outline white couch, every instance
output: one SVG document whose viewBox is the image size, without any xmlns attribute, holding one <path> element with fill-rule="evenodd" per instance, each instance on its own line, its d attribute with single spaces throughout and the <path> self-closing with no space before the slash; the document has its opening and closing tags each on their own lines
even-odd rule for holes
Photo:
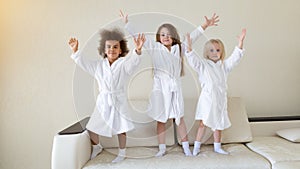
<svg viewBox="0 0 300 169">
<path fill-rule="evenodd" d="M 157 151 L 156 123 L 149 118 L 145 113 L 138 113 L 146 109 L 147 102 L 138 100 L 131 101 L 133 115 L 136 129 L 127 133 L 127 157 L 124 161 L 112 165 L 111 161 L 116 157 L 118 144 L 116 137 L 110 138 L 100 137 L 101 144 L 105 147 L 104 151 L 93 160 L 89 160 L 91 151 L 89 138 L 86 131 L 77 134 L 63 135 L 58 134 L 54 137 L 52 155 L 52 169 L 99 169 L 106 168 L 123 169 L 127 168 L 136 169 L 142 168 L 149 169 L 163 168 L 164 169 L 186 169 L 190 168 L 233 169 L 287 169 L 300 168 L 300 144 L 290 142 L 275 135 L 277 130 L 287 128 L 300 127 L 300 120 L 288 121 L 250 122 L 249 124 L 246 112 L 245 107 L 240 98 L 229 98 L 228 103 L 229 115 L 232 123 L 231 127 L 223 132 L 222 141 L 224 149 L 231 153 L 228 155 L 224 155 L 213 153 L 211 130 L 206 130 L 205 136 L 202 141 L 206 144 L 201 147 L 201 153 L 195 157 L 184 157 L 177 134 L 172 121 L 168 121 L 166 141 L 167 147 L 167 154 L 161 158 L 155 158 L 154 156 Z M 197 103 L 197 99 L 185 99 L 185 119 L 189 133 L 189 141 L 192 146 L 195 136 L 197 127 L 194 121 L 194 111 Z"/>
</svg>

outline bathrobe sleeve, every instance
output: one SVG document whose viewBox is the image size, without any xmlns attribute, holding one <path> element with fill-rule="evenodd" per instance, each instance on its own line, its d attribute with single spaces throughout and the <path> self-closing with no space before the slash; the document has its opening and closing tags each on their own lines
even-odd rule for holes
<svg viewBox="0 0 300 169">
<path fill-rule="evenodd" d="M 92 76 L 94 77 L 97 67 L 99 63 L 98 61 L 93 61 L 89 60 L 83 56 L 81 55 L 81 51 L 78 50 L 77 52 L 71 55 L 71 57 L 78 66 L 81 67 L 81 68 Z"/>
<path fill-rule="evenodd" d="M 194 50 L 190 51 L 192 52 L 185 52 L 185 55 L 189 64 L 196 72 L 200 73 L 200 72 L 203 68 L 204 62 L 205 62 L 203 57 L 198 56 Z"/>
<path fill-rule="evenodd" d="M 129 75 L 131 75 L 137 68 L 140 62 L 140 57 L 142 57 L 138 55 L 135 50 L 133 50 L 132 55 L 126 58 L 125 63 L 125 67 L 124 65 L 125 72 Z"/>
<path fill-rule="evenodd" d="M 152 52 L 158 49 L 158 51 L 161 45 L 159 42 L 154 41 L 152 36 L 149 35 L 151 34 L 145 34 L 146 41 L 145 41 L 143 46 L 150 54 L 150 55 L 154 53 Z M 137 37 L 139 33 L 144 33 L 142 32 L 143 31 L 139 32 L 137 30 L 136 31 L 134 25 L 130 22 L 128 22 L 125 26 L 125 28 L 129 33 L 132 37 L 137 38 Z"/>
<path fill-rule="evenodd" d="M 200 25 L 198 28 L 193 31 L 190 35 L 190 36 L 192 43 L 192 44 L 200 38 L 198 37 L 201 37 L 203 35 L 204 31 L 202 27 Z M 186 48 L 187 40 L 184 40 L 182 44 L 182 53 L 185 54 L 186 52 Z"/>
<path fill-rule="evenodd" d="M 233 52 L 229 58 L 225 59 L 224 64 L 225 71 L 227 74 L 239 63 L 241 59 L 244 54 L 243 55 L 244 51 L 244 50 L 237 47 L 236 46 Z"/>
</svg>

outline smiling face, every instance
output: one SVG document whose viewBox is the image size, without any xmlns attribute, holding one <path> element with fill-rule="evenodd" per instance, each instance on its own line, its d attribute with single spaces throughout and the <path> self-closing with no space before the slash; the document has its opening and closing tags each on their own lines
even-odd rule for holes
<svg viewBox="0 0 300 169">
<path fill-rule="evenodd" d="M 115 60 L 116 60 L 120 57 L 119 56 L 122 52 L 120 45 L 120 42 L 116 40 L 106 40 L 105 45 L 105 53 L 111 65 Z"/>
<path fill-rule="evenodd" d="M 167 47 L 171 47 L 173 42 L 170 31 L 165 27 L 164 27 L 160 30 L 159 34 L 160 40 L 161 43 Z"/>
</svg>

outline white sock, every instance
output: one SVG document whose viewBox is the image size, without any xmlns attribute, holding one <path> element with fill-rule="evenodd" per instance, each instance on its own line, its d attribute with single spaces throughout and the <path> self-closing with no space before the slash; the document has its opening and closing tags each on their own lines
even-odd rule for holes
<svg viewBox="0 0 300 169">
<path fill-rule="evenodd" d="M 228 154 L 229 154 L 229 153 L 221 148 L 221 143 L 216 143 L 215 141 L 214 146 L 214 151 L 221 154 L 226 154 L 224 155 Z"/>
<path fill-rule="evenodd" d="M 189 148 L 189 142 L 187 141 L 183 142 L 182 143 L 182 147 L 184 151 L 184 154 L 187 156 L 192 156 L 192 154 Z"/>
<path fill-rule="evenodd" d="M 122 149 L 119 149 L 119 151 L 118 155 L 112 162 L 112 163 L 116 163 L 120 162 L 124 160 L 126 155 L 126 148 Z"/>
<path fill-rule="evenodd" d="M 197 141 L 194 142 L 193 156 L 197 156 L 200 152 L 201 142 Z"/>
<path fill-rule="evenodd" d="M 165 155 L 166 151 L 166 144 L 159 144 L 159 152 L 154 156 L 157 157 L 161 157 Z"/>
<path fill-rule="evenodd" d="M 103 148 L 100 144 L 100 143 L 96 145 L 92 145 L 92 151 L 90 159 L 92 159 L 96 157 L 101 151 L 102 153 Z"/>
</svg>

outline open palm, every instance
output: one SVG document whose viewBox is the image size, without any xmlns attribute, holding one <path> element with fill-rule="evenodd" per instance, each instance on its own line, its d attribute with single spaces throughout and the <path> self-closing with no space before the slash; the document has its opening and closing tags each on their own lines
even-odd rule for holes
<svg viewBox="0 0 300 169">
<path fill-rule="evenodd" d="M 74 53 L 78 50 L 78 40 L 75 38 L 70 38 L 68 43 L 70 47 Z"/>
<path fill-rule="evenodd" d="M 128 23 L 128 14 L 124 13 L 126 14 L 124 14 L 121 9 L 119 14 L 125 24 Z"/>
<path fill-rule="evenodd" d="M 240 35 L 238 36 L 238 40 L 241 41 L 243 41 L 246 35 L 246 29 L 242 29 L 242 31 Z"/>
<path fill-rule="evenodd" d="M 217 24 L 219 21 L 219 16 L 218 16 L 214 13 L 212 17 L 211 18 L 207 18 L 207 16 L 205 16 L 205 24 L 207 27 L 212 26 L 217 26 Z"/>
<path fill-rule="evenodd" d="M 134 38 L 134 42 L 136 49 L 136 50 L 140 51 L 143 46 L 143 45 L 146 40 L 145 35 L 143 34 L 138 34 L 138 37 L 136 38 Z"/>
</svg>

